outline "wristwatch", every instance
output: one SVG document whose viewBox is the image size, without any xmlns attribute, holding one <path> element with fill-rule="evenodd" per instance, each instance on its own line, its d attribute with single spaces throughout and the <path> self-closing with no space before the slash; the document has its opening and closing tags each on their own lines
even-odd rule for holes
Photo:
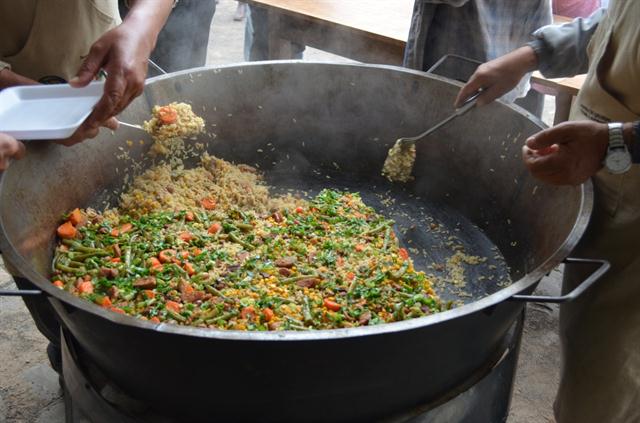
<svg viewBox="0 0 640 423">
<path fill-rule="evenodd" d="M 622 123 L 617 122 L 608 124 L 609 142 L 606 155 L 604 161 L 604 165 L 611 174 L 621 174 L 630 170 L 632 163 L 632 159 L 623 138 L 623 127 Z"/>
</svg>

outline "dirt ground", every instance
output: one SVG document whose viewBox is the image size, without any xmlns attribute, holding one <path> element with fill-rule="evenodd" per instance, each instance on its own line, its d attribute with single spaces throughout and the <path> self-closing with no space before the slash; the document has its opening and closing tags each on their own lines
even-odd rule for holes
<svg viewBox="0 0 640 423">
<path fill-rule="evenodd" d="M 0 297 L 0 393 L 0 423 L 64 423 L 64 408 L 56 374 L 49 366 L 45 351 L 47 343 L 35 327 L 20 297 Z M 519 364 L 513 396 L 509 423 L 544 423 L 553 421 L 551 407 L 558 381 L 559 356 L 558 323 L 558 307 L 534 304 L 528 307 Z M 220 0 L 211 30 L 208 59 L 208 64 L 215 65 L 242 61 L 244 23 L 232 20 L 237 2 L 230 0 Z M 556 271 L 543 281 L 538 291 L 543 293 L 558 292 L 560 272 Z M 312 49 L 306 49 L 304 60 L 338 61 L 342 58 Z M 5 272 L 0 271 L 0 289 L 15 288 L 11 279 Z M 553 108 L 548 106 L 545 110 L 546 120 L 553 114 Z"/>
</svg>

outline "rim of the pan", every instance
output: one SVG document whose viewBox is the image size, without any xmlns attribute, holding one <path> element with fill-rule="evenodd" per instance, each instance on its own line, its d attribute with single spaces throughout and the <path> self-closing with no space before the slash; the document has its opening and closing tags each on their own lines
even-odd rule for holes
<svg viewBox="0 0 640 423">
<path fill-rule="evenodd" d="M 84 311 L 97 315 L 114 323 L 170 334 L 224 340 L 253 341 L 302 341 L 333 340 L 365 336 L 371 336 L 401 332 L 417 329 L 474 313 L 507 300 L 537 282 L 566 258 L 585 232 L 590 218 L 593 205 L 593 186 L 590 179 L 578 188 L 581 192 L 581 202 L 579 211 L 572 229 L 563 243 L 546 261 L 507 287 L 478 300 L 452 309 L 427 316 L 403 321 L 363 327 L 302 331 L 282 331 L 264 332 L 209 329 L 166 323 L 155 323 L 135 317 L 111 312 L 99 306 L 75 296 L 52 285 L 49 280 L 31 268 L 6 237 L 4 229 L 4 221 L 0 215 L 0 246 L 2 253 L 21 272 L 21 276 L 29 280 L 49 295 Z M 441 76 L 395 66 L 352 63 L 314 62 L 294 60 L 246 63 L 196 68 L 147 79 L 147 84 L 178 76 L 207 71 L 242 68 L 249 66 L 284 66 L 292 64 L 319 65 L 330 67 L 349 67 L 391 70 L 434 79 L 460 86 L 457 82 Z M 541 120 L 519 107 L 499 101 L 501 105 L 529 119 L 542 129 L 547 127 Z M 0 191 L 4 184 L 0 174 Z"/>
</svg>

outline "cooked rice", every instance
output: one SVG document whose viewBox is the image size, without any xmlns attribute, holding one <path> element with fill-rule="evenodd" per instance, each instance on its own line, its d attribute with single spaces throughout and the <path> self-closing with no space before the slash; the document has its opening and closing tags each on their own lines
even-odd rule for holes
<svg viewBox="0 0 640 423">
<path fill-rule="evenodd" d="M 244 164 L 236 165 L 204 153 L 201 159 L 201 166 L 191 169 L 186 169 L 182 166 L 173 166 L 169 164 L 163 164 L 153 167 L 134 179 L 132 185 L 121 197 L 119 208 L 121 213 L 130 214 L 137 217 L 155 211 L 200 210 L 202 198 L 214 198 L 218 210 L 238 209 L 263 213 L 275 209 L 294 208 L 303 201 L 289 196 L 279 197 L 271 195 L 260 174 L 252 167 Z"/>
<path fill-rule="evenodd" d="M 382 175 L 392 182 L 406 182 L 412 179 L 411 173 L 416 159 L 416 152 L 415 143 L 401 143 L 399 139 L 390 150 L 383 166 Z"/>
<path fill-rule="evenodd" d="M 165 155 L 172 153 L 175 148 L 173 144 L 182 143 L 182 139 L 192 137 L 203 132 L 205 124 L 204 120 L 193 112 L 191 105 L 184 103 L 173 102 L 165 106 L 154 106 L 152 110 L 152 117 L 149 121 L 145 121 L 143 125 L 144 129 L 152 136 L 155 142 L 151 149 L 154 154 Z M 160 117 L 160 113 L 163 108 L 169 108 L 173 110 L 177 113 L 177 118 L 175 122 L 170 124 L 163 123 Z"/>
</svg>

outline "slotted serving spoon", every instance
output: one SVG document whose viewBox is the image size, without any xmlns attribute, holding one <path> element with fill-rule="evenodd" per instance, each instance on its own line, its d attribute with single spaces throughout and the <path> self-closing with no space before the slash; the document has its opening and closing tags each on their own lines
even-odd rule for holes
<svg viewBox="0 0 640 423">
<path fill-rule="evenodd" d="M 458 117 L 463 115 L 473 108 L 476 105 L 477 99 L 482 92 L 482 89 L 465 100 L 462 106 L 456 109 L 450 116 L 418 135 L 413 137 L 402 137 L 396 140 L 396 145 L 408 146 L 408 144 L 413 143 L 429 135 L 448 123 Z"/>
</svg>

